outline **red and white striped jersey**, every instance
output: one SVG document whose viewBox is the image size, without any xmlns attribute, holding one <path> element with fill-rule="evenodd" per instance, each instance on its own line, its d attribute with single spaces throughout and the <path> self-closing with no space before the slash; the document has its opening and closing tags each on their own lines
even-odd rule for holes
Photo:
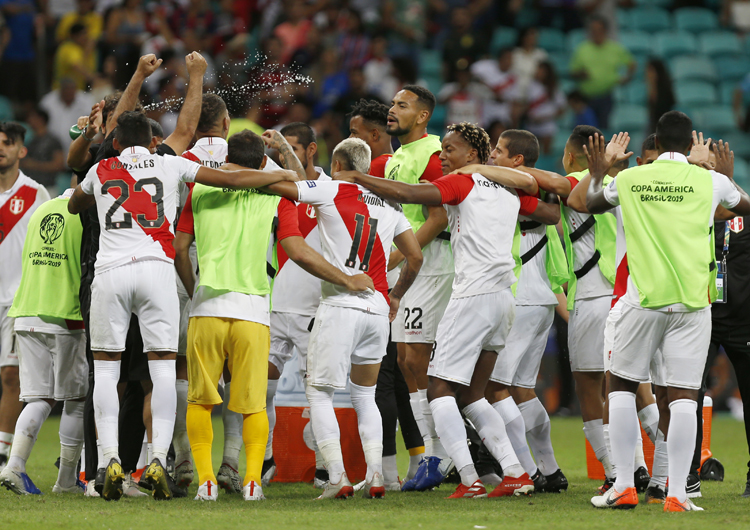
<svg viewBox="0 0 750 530">
<path fill-rule="evenodd" d="M 22 253 L 29 219 L 39 205 L 51 198 L 45 188 L 19 170 L 18 178 L 10 189 L 0 194 L 0 306 L 10 306 L 21 280 L 22 266 Z"/>
<path fill-rule="evenodd" d="M 316 208 L 322 253 L 325 259 L 349 276 L 365 273 L 372 278 L 376 293 L 353 293 L 339 286 L 322 281 L 321 303 L 358 309 L 385 316 L 389 313 L 388 285 L 386 277 L 387 265 L 393 239 L 411 228 L 399 205 L 386 201 L 364 188 L 354 184 L 338 181 L 303 181 L 297 183 L 300 202 L 308 203 Z"/>
<path fill-rule="evenodd" d="M 192 148 L 181 155 L 187 159 L 213 169 L 218 169 L 221 165 L 225 163 L 228 151 L 228 145 L 225 139 L 218 137 L 206 137 L 198 139 Z"/>
<path fill-rule="evenodd" d="M 131 147 L 126 149 L 117 157 L 106 159 L 91 168 L 81 185 L 82 191 L 95 197 L 101 230 L 100 245 L 96 262 L 96 272 L 100 272 L 138 260 L 157 259 L 172 263 L 175 255 L 172 243 L 178 198 L 178 186 L 180 182 L 193 182 L 201 165 L 181 157 L 151 154 L 145 147 Z"/>
<path fill-rule="evenodd" d="M 439 189 L 448 214 L 455 270 L 452 298 L 459 298 L 497 292 L 509 287 L 517 280 L 514 274 L 515 261 L 512 254 L 513 241 L 521 203 L 517 193 L 480 175 L 452 174 L 431 182 Z M 533 213 L 538 203 L 538 198 L 526 196 L 524 200 L 530 205 L 523 210 L 524 214 Z"/>
<path fill-rule="evenodd" d="M 272 306 L 274 312 L 291 313 L 310 316 L 314 315 L 320 302 L 321 292 L 321 280 L 311 275 L 289 258 L 281 245 L 277 245 L 277 253 L 278 269 L 273 283 Z M 315 208 L 311 204 L 301 203 L 296 203 L 299 229 L 307 244 L 317 252 L 321 254 L 321 243 Z M 321 170 L 316 182 L 321 183 L 332 179 Z"/>
</svg>

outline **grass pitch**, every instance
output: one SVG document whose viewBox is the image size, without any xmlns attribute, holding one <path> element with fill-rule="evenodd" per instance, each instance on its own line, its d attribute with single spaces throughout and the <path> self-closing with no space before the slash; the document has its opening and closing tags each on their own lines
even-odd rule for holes
<svg viewBox="0 0 750 530">
<path fill-rule="evenodd" d="M 540 494 L 521 498 L 444 500 L 455 486 L 447 485 L 435 491 L 422 493 L 389 493 L 383 500 L 366 500 L 357 496 L 346 501 L 313 501 L 317 491 L 307 484 L 273 484 L 265 490 L 268 500 L 258 503 L 245 503 L 240 496 L 220 495 L 218 503 L 203 503 L 192 501 L 197 485 L 191 486 L 189 498 L 159 503 L 150 498 L 128 499 L 108 503 L 100 499 L 54 495 L 51 491 L 57 472 L 53 464 L 59 454 L 58 419 L 53 417 L 45 424 L 28 465 L 28 473 L 45 495 L 21 497 L 3 489 L 0 493 L 0 528 L 24 530 L 70 528 L 129 530 L 262 528 L 320 530 L 369 528 L 386 529 L 394 528 L 467 530 L 478 529 L 629 529 L 650 530 L 695 528 L 750 529 L 750 500 L 740 497 L 745 485 L 747 450 L 743 425 L 727 417 L 716 417 L 713 426 L 712 450 L 726 468 L 725 482 L 702 483 L 703 498 L 696 501 L 706 512 L 686 514 L 664 514 L 660 505 L 640 505 L 633 511 L 597 511 L 588 503 L 599 483 L 586 477 L 584 440 L 580 418 L 553 419 L 552 433 L 558 461 L 570 482 L 570 489 L 564 494 Z M 215 423 L 214 462 L 218 467 L 222 445 L 220 421 Z M 408 455 L 401 446 L 399 465 L 403 476 L 408 464 Z"/>
</svg>

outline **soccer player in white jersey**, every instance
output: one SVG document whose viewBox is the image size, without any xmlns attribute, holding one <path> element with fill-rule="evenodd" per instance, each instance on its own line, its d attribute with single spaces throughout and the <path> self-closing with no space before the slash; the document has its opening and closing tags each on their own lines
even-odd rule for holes
<svg viewBox="0 0 750 530">
<path fill-rule="evenodd" d="M 490 152 L 489 135 L 482 129 L 472 124 L 462 123 L 450 126 L 443 140 L 440 158 L 444 172 L 456 172 L 428 184 L 405 184 L 354 173 L 342 174 L 341 178 L 363 185 L 384 198 L 408 204 L 446 205 L 456 269 L 451 299 L 438 327 L 435 354 L 430 363 L 428 397 L 440 440 L 461 476 L 461 484 L 449 498 L 483 497 L 488 495 L 475 469 L 467 443 L 461 411 L 473 424 L 492 455 L 502 466 L 506 478 L 492 492 L 491 497 L 515 495 L 533 492 L 534 484 L 519 462 L 506 432 L 502 418 L 484 397 L 488 381 L 498 355 L 502 355 L 515 313 L 515 303 L 511 288 L 515 280 L 512 248 L 518 214 L 532 215 L 541 203 L 536 197 L 525 196 L 522 201 L 512 188 L 519 188 L 534 195 L 538 189 L 536 181 L 528 174 L 508 168 L 473 165 L 487 162 Z M 476 170 L 505 176 L 507 187 L 489 180 Z"/>
<path fill-rule="evenodd" d="M 45 188 L 19 170 L 19 161 L 26 156 L 27 150 L 24 146 L 25 127 L 13 122 L 2 122 L 0 126 L 0 272 L 0 347 L 0 377 L 2 384 L 2 396 L 0 400 L 0 471 L 5 467 L 11 447 L 15 425 L 23 406 L 19 399 L 20 390 L 18 360 L 15 350 L 14 322 L 7 315 L 21 279 L 21 255 L 29 219 L 39 205 L 50 198 Z"/>
<path fill-rule="evenodd" d="M 671 413 L 668 431 L 669 489 L 664 512 L 700 511 L 687 496 L 686 484 L 695 445 L 696 427 L 696 399 L 701 383 L 710 337 L 710 302 L 716 296 L 714 251 L 710 233 L 717 204 L 741 215 L 750 214 L 750 197 L 724 175 L 689 165 L 685 155 L 692 147 L 692 121 L 682 112 L 669 111 L 659 119 L 656 129 L 656 144 L 661 156 L 652 164 L 626 170 L 602 190 L 602 181 L 615 159 L 605 153 L 603 139 L 596 135 L 588 141 L 587 155 L 591 177 L 586 200 L 587 210 L 598 213 L 620 205 L 628 252 L 629 277 L 621 314 L 615 323 L 610 368 L 609 388 L 610 428 L 613 455 L 618 472 L 617 480 L 606 494 L 592 499 L 592 505 L 601 508 L 634 508 L 639 502 L 631 476 L 638 426 L 634 392 L 649 376 L 649 364 L 657 349 L 661 349 L 665 367 Z M 717 160 L 732 157 L 727 146 L 719 145 Z M 668 225 L 663 219 L 680 217 L 682 222 Z"/>
<path fill-rule="evenodd" d="M 535 393 L 536 381 L 558 301 L 554 290 L 567 281 L 567 265 L 560 241 L 555 230 L 547 230 L 547 226 L 555 226 L 560 219 L 560 208 L 555 204 L 542 203 L 537 210 L 548 209 L 549 215 L 544 222 L 523 216 L 518 219 L 521 232 L 520 252 L 522 268 L 516 292 L 516 317 L 509 335 L 504 355 L 499 356 L 487 389 L 488 400 L 503 418 L 508 434 L 518 458 L 535 484 L 535 491 L 559 492 L 567 489 L 568 483 L 555 458 L 550 436 L 551 432 L 549 415 Z M 501 134 L 497 145 L 490 156 L 493 165 L 523 170 L 524 166 L 534 167 L 539 155 L 539 142 L 531 132 L 520 130 L 507 130 Z M 529 446 L 533 452 L 536 462 L 531 458 Z M 537 217 L 543 212 L 536 211 Z"/>
<path fill-rule="evenodd" d="M 373 279 L 375 291 L 364 295 L 355 295 L 327 282 L 323 282 L 321 302 L 316 313 L 308 350 L 306 395 L 310 404 L 311 420 L 317 444 L 324 458 L 329 477 L 321 498 L 345 498 L 353 495 L 353 489 L 344 468 L 339 429 L 333 406 L 333 395 L 336 389 L 346 389 L 347 373 L 351 370 L 348 383 L 353 406 L 356 412 L 367 468 L 364 489 L 365 498 L 382 497 L 385 493 L 382 471 L 382 420 L 375 401 L 375 389 L 381 360 L 385 354 L 388 337 L 388 321 L 393 319 L 403 296 L 418 273 L 422 260 L 421 250 L 408 222 L 397 204 L 386 201 L 360 187 L 345 182 L 319 182 L 303 181 L 294 186 L 284 183 L 270 187 L 272 191 L 293 200 L 307 203 L 316 208 L 323 255 L 332 264 L 349 275 L 362 271 Z M 365 173 L 369 170 L 371 153 L 366 143 L 358 139 L 350 138 L 341 142 L 334 150 L 332 157 L 332 172 L 351 170 Z M 406 260 L 398 282 L 389 295 L 386 271 L 392 242 L 402 252 Z"/>
<path fill-rule="evenodd" d="M 153 385 L 152 400 L 152 433 L 154 458 L 144 474 L 158 500 L 171 498 L 164 467 L 174 427 L 176 406 L 175 371 L 179 318 L 173 263 L 173 226 L 176 216 L 178 183 L 195 181 L 218 187 L 247 188 L 271 183 L 287 178 L 296 181 L 297 175 L 290 172 L 261 172 L 252 170 L 229 172 L 206 168 L 180 157 L 153 155 L 148 149 L 152 139 L 150 126 L 145 115 L 127 111 L 120 116 L 113 143 L 120 156 L 103 160 L 91 169 L 83 183 L 78 186 L 68 205 L 71 213 L 79 213 L 96 202 L 101 229 L 100 246 L 96 263 L 96 275 L 92 286 L 91 345 L 95 360 L 95 379 L 94 400 L 99 438 L 105 460 L 109 462 L 102 497 L 108 500 L 118 499 L 122 493 L 123 472 L 119 461 L 117 438 L 117 420 L 119 408 L 116 388 L 120 370 L 120 361 L 131 311 L 138 316 Z"/>
</svg>

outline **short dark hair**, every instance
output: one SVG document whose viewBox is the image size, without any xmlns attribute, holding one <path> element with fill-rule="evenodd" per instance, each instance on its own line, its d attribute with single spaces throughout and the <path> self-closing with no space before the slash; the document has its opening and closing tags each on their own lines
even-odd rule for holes
<svg viewBox="0 0 750 530">
<path fill-rule="evenodd" d="M 227 108 L 223 99 L 217 95 L 212 93 L 208 93 L 203 95 L 201 111 L 197 127 L 197 131 L 205 133 L 213 129 L 226 114 Z"/>
<path fill-rule="evenodd" d="M 589 137 L 593 137 L 596 133 L 603 137 L 603 133 L 598 128 L 588 125 L 579 125 L 574 128 L 569 138 L 568 142 L 577 155 L 583 154 L 583 147 L 584 145 L 588 146 Z"/>
<path fill-rule="evenodd" d="M 305 150 L 311 143 L 315 143 L 317 139 L 315 132 L 310 125 L 302 122 L 293 122 L 283 127 L 280 131 L 284 137 L 291 136 L 296 137 Z"/>
<path fill-rule="evenodd" d="M 652 133 L 643 140 L 641 151 L 642 156 L 646 151 L 651 150 L 657 150 L 655 139 L 656 141 L 656 134 Z"/>
<path fill-rule="evenodd" d="M 245 129 L 229 137 L 228 144 L 227 162 L 235 164 L 252 169 L 260 169 L 264 157 L 265 145 L 260 136 L 249 130 Z"/>
<path fill-rule="evenodd" d="M 104 126 L 106 126 L 108 118 L 115 110 L 120 100 L 123 93 L 122 91 L 117 91 L 113 93 L 108 95 L 104 99 L 105 103 L 102 112 L 102 122 Z M 136 104 L 135 110 L 139 112 L 143 112 L 143 108 L 139 100 Z"/>
<path fill-rule="evenodd" d="M 656 137 L 661 148 L 666 152 L 682 152 L 689 148 L 692 143 L 692 120 L 685 114 L 679 111 L 672 110 L 663 114 L 658 121 L 656 127 Z"/>
<path fill-rule="evenodd" d="M 72 25 L 69 31 L 70 36 L 72 37 L 76 36 L 81 33 L 85 32 L 87 28 L 83 23 L 77 22 Z"/>
<path fill-rule="evenodd" d="M 18 141 L 22 144 L 24 143 L 26 128 L 19 123 L 12 121 L 7 121 L 0 123 L 0 133 L 4 133 L 10 141 L 15 145 Z"/>
<path fill-rule="evenodd" d="M 539 157 L 540 149 L 539 143 L 537 137 L 529 131 L 517 129 L 509 129 L 500 134 L 500 138 L 506 140 L 509 156 L 523 155 L 524 159 L 524 165 L 528 167 L 534 167 Z"/>
<path fill-rule="evenodd" d="M 605 18 L 599 15 L 593 15 L 588 18 L 587 24 L 590 25 L 594 23 L 599 23 L 604 27 L 605 32 L 609 32 L 610 26 L 609 21 Z"/>
<path fill-rule="evenodd" d="M 160 123 L 154 119 L 148 118 L 149 123 L 151 127 L 152 136 L 163 138 L 164 136 L 164 132 L 162 127 Z"/>
<path fill-rule="evenodd" d="M 379 101 L 373 100 L 368 100 L 363 98 L 353 105 L 351 111 L 348 115 L 348 119 L 359 116 L 365 121 L 380 128 L 386 128 L 389 109 L 387 105 Z"/>
<path fill-rule="evenodd" d="M 119 116 L 115 133 L 115 138 L 123 149 L 135 146 L 147 147 L 151 144 L 152 134 L 151 125 L 148 118 L 142 113 L 135 111 L 126 111 Z"/>
<path fill-rule="evenodd" d="M 418 85 L 409 84 L 402 87 L 402 90 L 411 92 L 416 95 L 418 99 L 418 103 L 426 107 L 428 111 L 432 114 L 436 105 L 436 98 L 432 92 L 426 88 Z"/>
<path fill-rule="evenodd" d="M 448 133 L 452 132 L 458 134 L 473 148 L 477 150 L 480 163 L 483 164 L 487 162 L 491 151 L 490 140 L 489 136 L 485 130 L 477 125 L 465 122 L 450 125 L 446 128 Z"/>
</svg>

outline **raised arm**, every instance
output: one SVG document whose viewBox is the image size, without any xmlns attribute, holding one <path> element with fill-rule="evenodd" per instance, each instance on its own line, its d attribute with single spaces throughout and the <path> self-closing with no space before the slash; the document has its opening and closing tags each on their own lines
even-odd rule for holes
<svg viewBox="0 0 750 530">
<path fill-rule="evenodd" d="M 406 262 L 402 269 L 398 280 L 396 284 L 389 294 L 391 305 L 389 313 L 390 322 L 394 320 L 401 300 L 403 296 L 414 281 L 422 265 L 423 259 L 422 251 L 415 235 L 411 230 L 407 230 L 394 237 L 394 242 L 398 250 L 405 258 Z"/>
<path fill-rule="evenodd" d="M 716 159 L 716 171 L 727 176 L 740 193 L 741 198 L 738 204 L 727 211 L 739 215 L 750 215 L 750 198 L 746 192 L 732 180 L 734 164 L 734 153 L 729 149 L 729 144 L 721 141 L 713 145 L 713 149 Z"/>
<path fill-rule="evenodd" d="M 186 96 L 179 114 L 175 129 L 164 141 L 175 153 L 180 154 L 184 152 L 190 144 L 195 134 L 201 113 L 203 92 L 203 77 L 207 68 L 207 62 L 202 55 L 195 51 L 186 56 L 185 60 L 189 78 Z"/>
<path fill-rule="evenodd" d="M 104 104 L 104 100 L 93 105 L 89 116 L 79 118 L 78 123 L 78 127 L 84 131 L 70 145 L 67 157 L 67 166 L 74 170 L 79 170 L 87 166 L 91 160 L 91 155 L 89 151 L 89 147 L 93 139 L 99 131 L 102 124 L 102 111 Z"/>
<path fill-rule="evenodd" d="M 595 214 L 602 213 L 615 207 L 607 201 L 604 196 L 603 183 L 604 178 L 615 161 L 616 156 L 607 156 L 604 138 L 597 133 L 593 137 L 589 137 L 589 146 L 584 145 L 584 151 L 588 160 L 589 174 L 591 178 L 587 188 L 586 206 L 590 213 Z"/>
<path fill-rule="evenodd" d="M 195 182 L 209 186 L 234 189 L 259 188 L 283 181 L 289 181 L 293 182 L 298 180 L 297 174 L 293 171 L 283 170 L 268 171 L 248 169 L 234 170 L 212 169 L 201 165 L 195 177 Z"/>
<path fill-rule="evenodd" d="M 566 178 L 556 173 L 528 167 L 522 166 L 518 169 L 527 173 L 534 177 L 538 184 L 539 188 L 547 192 L 555 193 L 557 195 L 564 198 L 570 194 L 572 187 L 570 181 Z"/>
<path fill-rule="evenodd" d="M 328 282 L 344 287 L 350 291 L 359 292 L 370 290 L 374 291 L 374 284 L 372 278 L 365 274 L 358 274 L 350 276 L 341 271 L 328 262 L 317 252 L 305 242 L 304 238 L 297 236 L 281 239 L 280 243 L 289 257 L 303 269 L 314 276 Z"/>
<path fill-rule="evenodd" d="M 108 118 L 106 126 L 107 135 L 111 134 L 120 115 L 124 112 L 134 110 L 144 81 L 157 70 L 162 63 L 162 59 L 157 59 L 154 54 L 148 54 L 140 57 L 136 70 L 121 97 L 115 109 Z"/>
<path fill-rule="evenodd" d="M 77 214 L 86 210 L 95 204 L 95 199 L 93 195 L 90 195 L 84 192 L 79 184 L 68 202 L 68 211 L 72 214 Z"/>
<path fill-rule="evenodd" d="M 381 197 L 390 200 L 403 204 L 419 204 L 435 206 L 442 205 L 442 197 L 438 188 L 431 184 L 411 184 L 380 178 L 369 176 L 356 171 L 342 171 L 332 176 L 336 180 L 341 180 L 358 184 L 370 190 Z"/>
<path fill-rule="evenodd" d="M 294 153 L 292 148 L 284 136 L 278 131 L 270 129 L 264 132 L 261 137 L 268 148 L 278 150 L 281 164 L 286 169 L 296 171 L 301 180 L 306 180 L 307 176 L 303 166 Z"/>
<path fill-rule="evenodd" d="M 505 167 L 473 164 L 452 172 L 459 174 L 469 174 L 478 173 L 488 179 L 505 186 L 522 190 L 532 196 L 537 194 L 539 187 L 534 177 L 527 172 Z"/>
<path fill-rule="evenodd" d="M 190 246 L 194 240 L 194 235 L 177 230 L 173 243 L 175 251 L 175 258 L 174 262 L 177 273 L 191 299 L 193 295 L 195 287 L 195 278 L 193 274 L 192 265 L 189 256 L 189 250 Z"/>
<path fill-rule="evenodd" d="M 555 225 L 559 222 L 561 213 L 560 210 L 559 205 L 546 203 L 540 200 L 535 211 L 526 216 L 536 221 L 546 225 Z"/>
</svg>

